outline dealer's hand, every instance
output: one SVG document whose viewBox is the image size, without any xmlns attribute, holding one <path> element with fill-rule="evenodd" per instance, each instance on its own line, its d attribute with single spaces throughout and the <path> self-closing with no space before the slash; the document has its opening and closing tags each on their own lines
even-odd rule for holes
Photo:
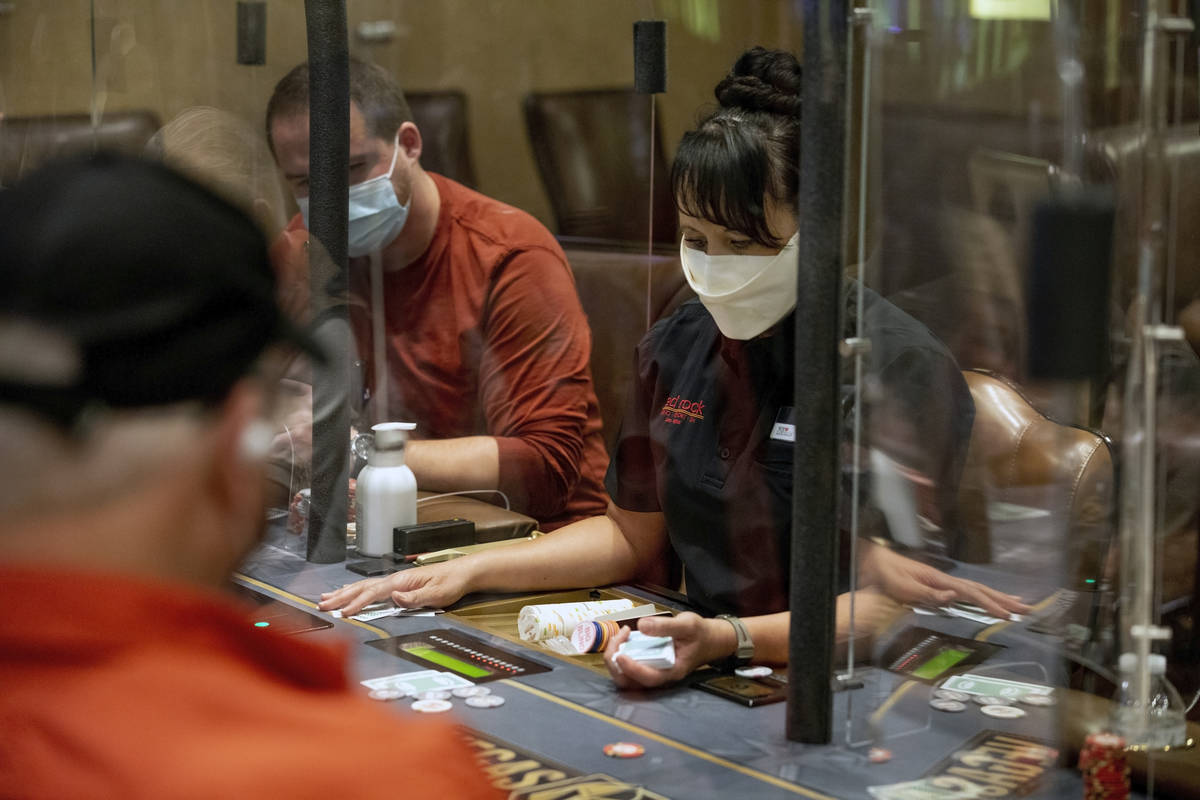
<svg viewBox="0 0 1200 800">
<path fill-rule="evenodd" d="M 638 620 L 638 631 L 649 636 L 670 636 L 674 639 L 675 666 L 664 670 L 638 663 L 627 656 L 616 656 L 622 642 L 627 640 L 632 631 L 627 627 L 622 627 L 609 643 L 604 652 L 604 658 L 615 684 L 620 688 L 650 688 L 677 682 L 699 666 L 732 654 L 736 647 L 736 636 L 731 625 L 724 620 L 704 618 L 692 612 L 685 612 L 673 617 L 646 617 Z"/>
<path fill-rule="evenodd" d="M 934 607 L 944 606 L 955 601 L 971 602 L 984 609 L 990 615 L 1006 619 L 1012 614 L 1027 613 L 1032 609 L 1017 596 L 1003 593 L 975 581 L 953 577 L 935 568 L 900 555 L 885 547 L 871 544 L 863 559 L 862 572 L 865 583 L 876 586 L 887 595 L 902 603 Z"/>
<path fill-rule="evenodd" d="M 390 598 L 396 605 L 409 608 L 441 608 L 451 604 L 467 593 L 469 574 L 459 558 L 449 562 L 405 570 L 380 578 L 366 579 L 343 587 L 335 591 L 322 594 L 318 608 L 324 611 L 340 610 L 345 617 L 359 613 L 367 605 Z"/>
</svg>

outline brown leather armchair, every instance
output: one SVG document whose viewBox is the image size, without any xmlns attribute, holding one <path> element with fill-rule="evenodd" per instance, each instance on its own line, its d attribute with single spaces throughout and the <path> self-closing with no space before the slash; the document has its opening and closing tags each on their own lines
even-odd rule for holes
<svg viewBox="0 0 1200 800">
<path fill-rule="evenodd" d="M 559 236 L 645 243 L 649 218 L 651 173 L 650 152 L 654 152 L 653 185 L 654 241 L 662 243 L 676 243 L 677 217 L 667 180 L 667 170 L 658 125 L 650 132 L 650 98 L 626 88 L 528 94 L 524 102 L 524 112 L 535 160 L 552 206 Z"/>
<path fill-rule="evenodd" d="M 101 149 L 112 150 L 136 155 L 141 154 L 147 143 L 160 127 L 159 118 L 151 111 L 106 112 L 93 127 L 90 115 L 85 113 L 56 115 L 0 118 L 0 186 L 12 185 L 21 177 L 53 159 Z"/>
<path fill-rule="evenodd" d="M 965 560 L 995 562 L 989 506 L 1001 500 L 1052 512 L 1051 520 L 1067 527 L 1066 574 L 1078 582 L 1099 576 L 1109 562 L 1108 553 L 1114 530 L 1114 465 L 1110 441 L 1100 432 L 1055 422 L 1037 410 L 1016 385 L 987 371 L 967 370 L 963 372 L 975 405 L 975 417 L 959 497 L 966 529 Z M 1044 542 L 1046 547 L 1055 547 L 1057 542 Z"/>
<path fill-rule="evenodd" d="M 473 188 L 477 185 L 469 143 L 468 131 L 467 98 L 463 92 L 455 90 L 438 91 L 406 92 L 405 96 L 412 112 L 414 120 L 422 134 L 423 144 L 421 167 Z"/>
</svg>

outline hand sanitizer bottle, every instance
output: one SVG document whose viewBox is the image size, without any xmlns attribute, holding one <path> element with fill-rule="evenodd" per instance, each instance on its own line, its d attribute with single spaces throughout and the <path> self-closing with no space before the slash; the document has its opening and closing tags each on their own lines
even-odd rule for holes
<svg viewBox="0 0 1200 800">
<path fill-rule="evenodd" d="M 392 422 L 373 425 L 374 445 L 367 463 L 357 478 L 356 503 L 357 550 L 362 555 L 372 557 L 382 556 L 393 551 L 393 527 L 415 525 L 417 521 L 416 506 L 417 485 L 411 469 L 406 465 L 404 452 L 409 432 L 415 429 L 415 423 Z"/>
</svg>

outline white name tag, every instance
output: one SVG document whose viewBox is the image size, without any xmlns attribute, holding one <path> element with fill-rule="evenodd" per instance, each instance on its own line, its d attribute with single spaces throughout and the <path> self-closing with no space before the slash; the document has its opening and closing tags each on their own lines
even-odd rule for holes
<svg viewBox="0 0 1200 800">
<path fill-rule="evenodd" d="M 773 440 L 795 443 L 795 427 L 791 424 L 776 422 L 769 437 Z"/>
</svg>

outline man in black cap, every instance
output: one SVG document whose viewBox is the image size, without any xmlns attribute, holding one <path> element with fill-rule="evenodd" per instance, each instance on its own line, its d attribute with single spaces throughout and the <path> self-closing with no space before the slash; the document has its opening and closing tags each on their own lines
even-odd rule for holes
<svg viewBox="0 0 1200 800">
<path fill-rule="evenodd" d="M 252 627 L 244 611 L 220 593 L 235 566 L 259 540 L 263 517 L 263 458 L 270 436 L 262 421 L 268 409 L 272 344 L 291 342 L 319 356 L 303 334 L 291 328 L 277 307 L 264 239 L 236 208 L 161 166 L 109 155 L 49 166 L 0 196 L 0 529 L 0 785 L 22 797 L 204 796 L 391 797 L 396 787 L 360 767 L 375 760 L 409 774 L 406 787 L 419 796 L 495 797 L 449 724 L 399 721 L 351 693 L 339 650 Z M 357 736 L 353 763 L 328 747 L 349 729 Z"/>
</svg>

